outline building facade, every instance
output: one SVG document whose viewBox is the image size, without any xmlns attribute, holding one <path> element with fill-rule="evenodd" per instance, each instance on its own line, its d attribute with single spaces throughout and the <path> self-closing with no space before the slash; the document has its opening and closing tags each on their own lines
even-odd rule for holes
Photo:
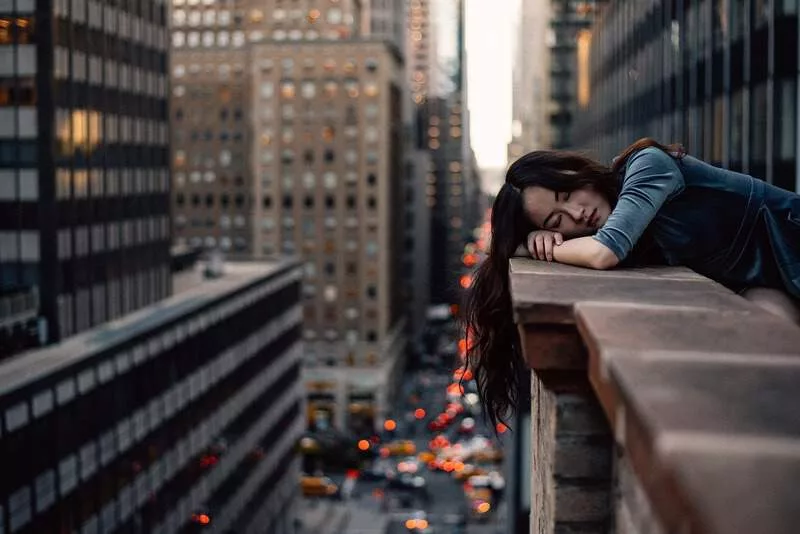
<svg viewBox="0 0 800 534">
<path fill-rule="evenodd" d="M 71 532 L 159 533 L 194 532 L 209 526 L 218 532 L 295 534 L 293 519 L 298 493 L 299 464 L 294 447 L 304 429 L 304 395 L 300 378 L 301 350 L 300 268 L 294 263 L 275 264 L 229 264 L 221 278 L 201 282 L 164 301 L 50 347 L 2 363 L 0 452 L 8 459 L 0 479 L 0 531 L 11 533 Z"/>
<path fill-rule="evenodd" d="M 519 16 L 516 20 L 514 40 L 514 60 L 512 74 L 512 137 L 508 147 L 508 160 L 509 164 L 530 151 L 550 147 L 551 143 L 550 126 L 550 84 L 551 76 L 555 77 L 550 68 L 550 44 L 553 38 L 553 31 L 550 25 L 550 0 L 521 0 Z"/>
<path fill-rule="evenodd" d="M 710 162 L 753 175 L 790 190 L 798 190 L 797 84 L 798 80 L 798 2 L 793 0 L 772 3 L 757 0 L 713 1 L 674 0 L 606 5 L 592 33 L 590 63 L 592 83 L 590 103 L 581 118 L 583 135 L 576 138 L 576 145 L 590 147 L 607 160 L 639 137 L 650 136 L 666 142 L 682 142 L 689 152 Z"/>
<path fill-rule="evenodd" d="M 0 3 L 0 295 L 36 291 L 39 301 L 39 337 L 43 343 L 52 343 L 166 297 L 170 292 L 169 261 L 169 190 L 167 92 L 168 45 L 166 7 L 161 0 L 129 2 L 7 0 Z"/>
<path fill-rule="evenodd" d="M 253 2 L 235 9 L 217 5 L 187 5 L 173 11 L 173 146 L 175 230 L 177 243 L 219 249 L 233 256 L 264 258 L 294 256 L 304 259 L 304 305 L 306 358 L 310 384 L 317 381 L 312 377 L 342 366 L 343 388 L 362 400 L 384 398 L 394 389 L 386 384 L 405 349 L 402 256 L 404 233 L 404 139 L 402 106 L 403 62 L 401 51 L 384 34 L 372 38 L 358 24 L 370 16 L 359 1 L 313 1 L 300 8 L 279 1 Z M 347 383 L 348 376 L 377 375 L 360 385 Z M 336 407 L 334 425 L 345 428 L 347 419 Z M 364 372 L 347 373 L 358 367 Z"/>
</svg>

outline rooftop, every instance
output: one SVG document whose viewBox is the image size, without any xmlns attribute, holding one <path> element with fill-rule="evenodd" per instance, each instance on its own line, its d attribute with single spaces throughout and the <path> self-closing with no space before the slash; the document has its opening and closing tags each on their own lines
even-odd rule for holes
<svg viewBox="0 0 800 534">
<path fill-rule="evenodd" d="M 103 352 L 113 347 L 161 326 L 192 314 L 213 302 L 242 291 L 267 279 L 288 271 L 296 265 L 290 261 L 271 262 L 233 262 L 225 264 L 222 276 L 212 279 L 198 279 L 193 283 L 188 283 L 170 297 L 117 319 L 69 338 L 58 344 L 14 356 L 0 364 L 0 394 L 16 389 L 37 378 L 56 371 L 78 361 Z"/>
</svg>

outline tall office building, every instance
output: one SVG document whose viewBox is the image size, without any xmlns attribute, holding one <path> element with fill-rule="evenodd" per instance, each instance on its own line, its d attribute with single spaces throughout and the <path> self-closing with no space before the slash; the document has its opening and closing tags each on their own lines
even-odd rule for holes
<svg viewBox="0 0 800 534">
<path fill-rule="evenodd" d="M 406 14 L 408 7 L 408 0 L 365 0 L 364 11 L 365 20 L 363 22 L 364 34 L 376 38 L 381 38 L 390 42 L 398 51 L 404 51 L 406 39 Z"/>
<path fill-rule="evenodd" d="M 553 149 L 569 149 L 575 146 L 577 136 L 581 134 L 581 130 L 576 127 L 577 116 L 589 106 L 590 75 L 588 67 L 589 48 L 591 40 L 591 25 L 595 20 L 601 0 L 550 0 L 550 24 L 551 30 L 548 44 L 550 48 L 549 61 L 550 74 L 549 87 L 549 99 L 550 143 Z"/>
<path fill-rule="evenodd" d="M 514 51 L 512 95 L 512 137 L 508 147 L 508 159 L 509 164 L 524 154 L 536 149 L 549 148 L 551 142 L 550 129 L 550 78 L 564 76 L 559 69 L 550 70 L 550 44 L 554 36 L 553 31 L 550 26 L 550 0 L 521 0 L 519 16 L 515 20 Z"/>
<path fill-rule="evenodd" d="M 406 45 L 406 75 L 410 84 L 412 101 L 417 105 L 422 104 L 436 84 L 437 65 L 436 42 L 436 28 L 434 18 L 434 0 L 407 0 L 408 4 L 407 16 Z"/>
<path fill-rule="evenodd" d="M 52 346 L 0 363 L 3 382 L 0 392 L 0 452 L 6 459 L 0 479 L 0 532 L 26 534 L 65 532 L 100 533 L 188 533 L 212 528 L 215 532 L 294 534 L 300 465 L 295 446 L 305 427 L 303 390 L 300 377 L 301 349 L 300 267 L 294 262 L 228 264 L 222 276 L 209 280 L 175 282 L 180 288 L 172 297 Z"/>
<path fill-rule="evenodd" d="M 342 428 L 350 425 L 349 405 L 368 405 L 369 410 L 355 410 L 376 422 L 388 408 L 404 349 L 401 257 L 404 220 L 402 98 L 403 73 L 401 52 L 386 39 L 364 35 L 358 23 L 363 17 L 361 2 L 319 0 L 299 8 L 279 0 L 231 9 L 217 5 L 186 6 L 173 10 L 173 163 L 175 171 L 176 240 L 254 257 L 299 256 L 305 261 L 304 302 L 307 378 L 312 390 L 310 412 L 325 412 Z"/>
<path fill-rule="evenodd" d="M 746 172 L 789 190 L 800 190 L 797 125 L 798 1 L 766 2 L 754 0 L 723 2 L 677 0 L 643 3 L 607 4 L 592 34 L 589 61 L 592 83 L 589 103 L 583 115 L 578 144 L 592 148 L 607 161 L 631 142 L 643 136 L 651 136 L 666 142 L 682 142 L 693 155 L 738 171 Z"/>
<path fill-rule="evenodd" d="M 160 1 L 119 2 L 7 0 L 0 2 L 0 300 L 36 293 L 38 300 L 38 338 L 48 344 L 166 297 L 170 292 L 169 259 L 169 189 L 167 103 L 167 55 L 166 6 Z"/>
</svg>

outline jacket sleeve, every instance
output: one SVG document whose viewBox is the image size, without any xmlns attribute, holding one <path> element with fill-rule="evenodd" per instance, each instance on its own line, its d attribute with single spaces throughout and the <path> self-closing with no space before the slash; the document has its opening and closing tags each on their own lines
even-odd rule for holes
<svg viewBox="0 0 800 534">
<path fill-rule="evenodd" d="M 627 163 L 620 194 L 616 205 L 603 227 L 593 237 L 613 252 L 621 262 L 626 258 L 662 206 L 669 200 L 684 189 L 685 185 L 682 173 L 677 163 L 672 157 L 656 147 L 650 147 L 633 154 Z"/>
</svg>

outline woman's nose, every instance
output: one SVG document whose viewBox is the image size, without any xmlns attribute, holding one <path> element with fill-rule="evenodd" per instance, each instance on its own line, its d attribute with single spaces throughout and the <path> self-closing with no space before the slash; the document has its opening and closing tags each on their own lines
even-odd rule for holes
<svg viewBox="0 0 800 534">
<path fill-rule="evenodd" d="M 586 214 L 585 208 L 580 206 L 568 205 L 566 208 L 570 214 L 576 221 L 580 222 L 584 222 Z"/>
</svg>

